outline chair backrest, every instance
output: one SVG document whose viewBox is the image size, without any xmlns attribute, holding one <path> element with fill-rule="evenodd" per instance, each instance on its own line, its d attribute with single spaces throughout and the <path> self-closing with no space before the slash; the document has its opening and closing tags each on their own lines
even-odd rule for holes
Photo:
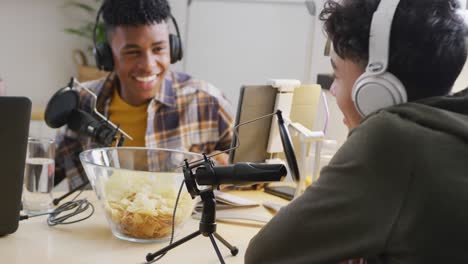
<svg viewBox="0 0 468 264">
<path fill-rule="evenodd" d="M 294 89 L 294 93 L 290 117 L 293 122 L 297 122 L 303 125 L 310 130 L 313 131 L 314 125 L 316 120 L 318 107 L 320 101 L 320 97 L 321 89 L 320 85 L 314 84 L 309 85 L 302 85 Z"/>
</svg>

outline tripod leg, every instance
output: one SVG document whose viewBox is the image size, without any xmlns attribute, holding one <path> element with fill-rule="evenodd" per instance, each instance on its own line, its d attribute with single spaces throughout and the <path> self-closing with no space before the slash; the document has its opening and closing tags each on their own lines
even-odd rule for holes
<svg viewBox="0 0 468 264">
<path fill-rule="evenodd" d="M 213 234 L 209 234 L 209 237 L 212 243 L 218 257 L 221 263 L 221 264 L 225 264 L 224 260 L 220 252 L 215 240 L 213 236 Z"/>
<path fill-rule="evenodd" d="M 217 239 L 231 251 L 232 256 L 236 256 L 238 253 L 238 248 L 232 245 L 217 233 L 215 231 L 214 235 Z"/>
<path fill-rule="evenodd" d="M 197 231 L 193 233 L 188 235 L 185 237 L 165 247 L 154 253 L 148 253 L 146 257 L 146 261 L 149 261 L 147 262 L 154 260 L 157 256 L 161 255 L 178 246 L 188 241 L 193 238 L 198 237 L 196 236 L 201 235 L 201 231 Z"/>
<path fill-rule="evenodd" d="M 89 185 L 89 180 L 86 179 L 82 184 L 78 186 L 71 190 L 67 193 L 58 198 L 56 198 L 53 200 L 53 204 L 56 205 L 58 205 L 60 202 L 62 200 L 69 196 L 75 192 L 81 189 L 87 185 L 88 183 Z"/>
</svg>

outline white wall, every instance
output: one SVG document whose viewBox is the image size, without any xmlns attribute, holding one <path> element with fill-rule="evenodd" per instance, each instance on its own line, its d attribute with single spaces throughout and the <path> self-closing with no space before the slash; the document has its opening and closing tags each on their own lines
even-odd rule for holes
<svg viewBox="0 0 468 264">
<path fill-rule="evenodd" d="M 235 106 L 237 101 L 241 85 L 252 85 L 265 84 L 268 79 L 298 79 L 304 81 L 309 79 L 310 69 L 312 39 L 315 27 L 315 18 L 310 14 L 304 1 L 278 0 L 263 1 L 255 0 L 233 0 L 229 1 L 215 0 L 193 0 L 187 11 L 187 36 L 184 69 L 196 77 L 209 81 L 219 88 Z"/>
<path fill-rule="evenodd" d="M 462 90 L 466 88 L 468 88 L 468 59 L 465 64 L 463 69 L 454 85 L 453 90 L 453 92 L 457 92 Z M 468 37 L 466 40 L 468 47 Z"/>
<path fill-rule="evenodd" d="M 61 0 L 48 0 L 44 1 L 30 0 L 2 0 L 0 4 L 0 31 L 2 35 L 0 42 L 0 76 L 6 81 L 7 95 L 16 95 L 27 96 L 31 98 L 34 106 L 44 105 L 52 93 L 59 88 L 64 86 L 69 78 L 74 74 L 74 68 L 71 51 L 77 47 L 83 46 L 83 41 L 63 33 L 63 28 L 75 24 L 79 17 L 61 7 L 65 1 Z"/>
</svg>

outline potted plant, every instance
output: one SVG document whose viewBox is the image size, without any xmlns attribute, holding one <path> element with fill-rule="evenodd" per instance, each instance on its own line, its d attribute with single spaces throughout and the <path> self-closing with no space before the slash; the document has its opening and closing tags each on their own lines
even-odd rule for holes
<svg viewBox="0 0 468 264">
<path fill-rule="evenodd" d="M 80 50 L 74 50 L 72 55 L 77 66 L 78 75 L 77 79 L 81 82 L 91 80 L 98 79 L 107 75 L 109 72 L 101 71 L 94 66 L 94 62 L 88 63 L 87 55 L 93 56 L 94 41 L 93 39 L 96 16 L 98 9 L 97 7 L 103 0 L 95 0 L 91 3 L 93 1 L 87 0 L 86 4 L 78 1 L 70 1 L 65 4 L 65 8 L 74 8 L 86 14 L 88 18 L 82 22 L 80 26 L 73 28 L 65 28 L 64 32 L 86 39 L 88 44 L 86 51 Z M 106 38 L 104 26 L 102 21 L 100 21 L 97 26 L 96 31 L 96 42 L 99 43 L 104 42 Z"/>
</svg>

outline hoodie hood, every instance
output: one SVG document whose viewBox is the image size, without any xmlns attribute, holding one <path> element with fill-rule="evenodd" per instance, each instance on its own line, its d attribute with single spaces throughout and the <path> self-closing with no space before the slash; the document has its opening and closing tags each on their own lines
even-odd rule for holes
<svg viewBox="0 0 468 264">
<path fill-rule="evenodd" d="M 468 88 L 453 95 L 437 97 L 432 97 L 387 108 L 382 110 L 388 112 L 396 114 L 405 119 L 413 121 L 413 122 L 425 127 L 461 138 L 468 143 Z"/>
</svg>

